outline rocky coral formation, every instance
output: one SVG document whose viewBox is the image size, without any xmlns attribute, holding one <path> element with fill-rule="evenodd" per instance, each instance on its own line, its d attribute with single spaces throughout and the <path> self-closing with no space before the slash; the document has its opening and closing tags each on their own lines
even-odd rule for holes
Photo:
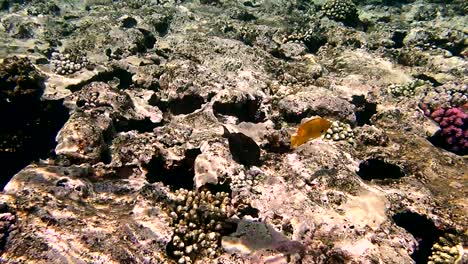
<svg viewBox="0 0 468 264">
<path fill-rule="evenodd" d="M 14 213 L 14 209 L 13 211 L 6 203 L 2 203 L 0 206 L 0 251 L 4 251 L 4 245 L 5 245 L 10 234 L 16 228 L 15 223 L 17 219 Z"/>
<path fill-rule="evenodd" d="M 2 172 L 6 185 L 0 196 L 0 222 L 2 229 L 2 259 L 14 263 L 311 263 L 422 263 L 459 260 L 466 263 L 467 206 L 466 158 L 461 151 L 466 141 L 465 125 L 467 57 L 466 31 L 467 17 L 461 14 L 461 1 L 383 1 L 379 0 L 247 1 L 107 0 L 71 1 L 2 1 L 0 13 L 0 57 L 5 58 L 0 66 L 0 108 L 0 134 L 1 160 L 16 166 Z M 335 123 L 324 138 L 316 137 L 291 150 L 291 137 L 302 119 L 320 116 Z M 437 143 L 436 134 L 446 136 Z"/>
</svg>

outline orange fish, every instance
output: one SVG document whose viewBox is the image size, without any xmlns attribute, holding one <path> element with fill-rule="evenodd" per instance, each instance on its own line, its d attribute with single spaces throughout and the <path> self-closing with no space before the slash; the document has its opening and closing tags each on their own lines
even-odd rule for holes
<svg viewBox="0 0 468 264">
<path fill-rule="evenodd" d="M 325 133 L 331 126 L 331 122 L 325 119 L 320 117 L 316 117 L 301 124 L 298 128 L 295 134 L 291 136 L 291 149 L 295 148 L 305 143 L 310 139 L 314 139 L 319 137 Z"/>
</svg>

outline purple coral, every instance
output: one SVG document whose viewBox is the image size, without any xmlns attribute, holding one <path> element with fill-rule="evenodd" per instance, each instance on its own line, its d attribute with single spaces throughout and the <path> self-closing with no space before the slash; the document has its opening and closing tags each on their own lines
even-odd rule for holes
<svg viewBox="0 0 468 264">
<path fill-rule="evenodd" d="M 441 128 L 439 136 L 443 139 L 445 147 L 449 150 L 459 154 L 465 155 L 468 151 L 468 115 L 462 108 L 458 107 L 454 107 L 446 109 L 440 107 L 428 115 L 439 124 L 440 128 Z"/>
</svg>

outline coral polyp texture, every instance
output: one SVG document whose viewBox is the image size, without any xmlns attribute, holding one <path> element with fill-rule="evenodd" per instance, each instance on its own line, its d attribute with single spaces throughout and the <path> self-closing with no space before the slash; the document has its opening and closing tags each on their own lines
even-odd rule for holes
<svg viewBox="0 0 468 264">
<path fill-rule="evenodd" d="M 323 8 L 325 15 L 331 19 L 338 21 L 346 22 L 351 23 L 357 21 L 357 8 L 352 0 L 329 0 L 324 4 Z"/>
<path fill-rule="evenodd" d="M 88 60 L 86 56 L 82 52 L 74 51 L 67 51 L 64 53 L 60 53 L 56 52 L 52 53 L 51 58 L 51 63 L 52 69 L 55 73 L 63 75 L 72 74 L 80 70 L 88 65 Z"/>
<path fill-rule="evenodd" d="M 235 214 L 235 210 L 227 193 L 221 192 L 213 194 L 209 191 L 203 191 L 197 192 L 180 189 L 175 192 L 175 201 L 169 205 L 168 212 L 172 220 L 172 224 L 174 227 L 174 235 L 171 242 L 168 247 L 169 253 L 176 259 L 178 263 L 192 263 L 197 259 L 205 257 L 213 258 L 221 254 L 221 236 L 226 234 L 226 220 Z"/>
</svg>

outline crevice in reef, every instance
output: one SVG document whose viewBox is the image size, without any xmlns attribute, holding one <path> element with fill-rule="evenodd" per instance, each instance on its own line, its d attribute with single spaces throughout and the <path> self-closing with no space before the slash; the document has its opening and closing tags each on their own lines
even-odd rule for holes
<svg viewBox="0 0 468 264">
<path fill-rule="evenodd" d="M 398 179 L 405 176 L 400 167 L 396 165 L 388 163 L 384 161 L 377 159 L 368 159 L 360 163 L 359 167 L 359 171 L 357 173 L 362 179 L 370 181 L 371 180 L 379 180 Z"/>
<path fill-rule="evenodd" d="M 393 32 L 393 37 L 392 35 L 391 40 L 395 43 L 393 47 L 399 49 L 397 48 L 402 48 L 404 46 L 403 41 L 406 36 L 407 36 L 407 32 L 403 31 L 397 31 Z"/>
<path fill-rule="evenodd" d="M 86 85 L 93 82 L 105 82 L 107 83 L 111 81 L 114 81 L 115 78 L 118 79 L 119 83 L 117 87 L 119 89 L 126 89 L 130 87 L 133 83 L 132 78 L 133 74 L 123 69 L 117 68 L 115 68 L 110 71 L 102 72 L 98 74 L 92 78 L 84 82 L 75 85 L 71 85 L 66 88 L 73 92 L 74 92 L 79 90 Z"/>
<path fill-rule="evenodd" d="M 366 100 L 365 96 L 352 96 L 352 101 L 351 103 L 356 106 L 355 117 L 356 115 L 356 121 L 358 126 L 362 126 L 366 124 L 370 125 L 370 120 L 373 115 L 377 113 L 377 104 L 375 103 L 371 103 Z"/>
<path fill-rule="evenodd" d="M 11 177 L 33 161 L 43 158 L 47 158 L 53 155 L 53 151 L 56 145 L 55 138 L 58 132 L 69 117 L 68 111 L 63 105 L 63 100 L 53 101 L 35 101 L 29 100 L 2 105 L 0 108 L 2 128 L 0 128 L 0 159 L 2 162 L 2 176 L 0 179 L 0 189 L 2 190 Z"/>
<path fill-rule="evenodd" d="M 198 95 L 191 94 L 185 95 L 181 98 L 173 99 L 169 101 L 163 100 L 158 99 L 160 98 L 155 97 L 150 99 L 150 104 L 159 108 L 163 112 L 169 112 L 174 115 L 187 114 L 193 113 L 195 111 L 201 108 L 205 102 L 204 98 Z"/>
<path fill-rule="evenodd" d="M 117 133 L 120 132 L 127 132 L 133 130 L 135 130 L 141 133 L 150 132 L 151 132 L 157 127 L 164 125 L 164 122 L 158 123 L 154 123 L 148 118 L 146 118 L 142 120 L 121 120 L 114 122 L 114 128 Z"/>
<path fill-rule="evenodd" d="M 204 103 L 205 103 L 204 98 L 198 95 L 192 94 L 187 94 L 189 95 L 185 95 L 181 98 L 176 99 L 172 100 L 167 104 L 167 108 L 172 114 L 176 115 L 185 114 L 189 114 L 201 108 Z"/>
<path fill-rule="evenodd" d="M 196 157 L 202 152 L 198 149 L 190 149 L 186 150 L 184 159 L 171 164 L 169 166 L 163 158 L 159 156 L 153 158 L 145 167 L 148 171 L 147 176 L 146 176 L 149 183 L 160 182 L 174 190 L 180 189 L 180 188 L 189 190 L 193 189 L 195 172 L 194 171 L 194 164 Z"/>
<path fill-rule="evenodd" d="M 428 141 L 436 147 L 438 147 L 451 152 L 458 155 L 463 156 L 468 155 L 468 149 L 462 149 L 457 151 L 453 149 L 453 146 L 447 143 L 447 138 L 442 135 L 441 130 L 439 130 L 432 136 L 427 138 Z"/>
<path fill-rule="evenodd" d="M 211 192 L 212 193 L 224 192 L 230 194 L 231 196 L 232 192 L 232 191 L 230 187 L 230 181 L 227 181 L 221 184 L 214 184 L 208 183 L 199 189 L 202 190 L 207 190 Z"/>
<path fill-rule="evenodd" d="M 406 230 L 414 236 L 418 242 L 418 247 L 411 256 L 414 261 L 418 264 L 428 263 L 428 258 L 431 254 L 431 248 L 438 238 L 443 235 L 442 231 L 436 228 L 436 227 L 432 221 L 426 217 L 413 212 L 405 211 L 396 214 L 392 216 L 392 218 L 396 225 L 400 226 Z"/>
<path fill-rule="evenodd" d="M 414 76 L 414 77 L 421 80 L 430 82 L 433 86 L 437 87 L 443 85 L 433 77 L 425 74 L 424 73 L 420 73 L 415 75 Z"/>
<path fill-rule="evenodd" d="M 259 111 L 260 105 L 261 103 L 259 99 L 255 98 L 256 99 L 247 99 L 241 102 L 227 102 L 229 103 L 221 102 L 215 102 L 213 105 L 213 111 L 218 118 L 221 114 L 222 115 L 234 116 L 238 118 L 239 122 L 252 122 L 256 123 L 261 122 L 265 120 L 265 113 Z"/>
<path fill-rule="evenodd" d="M 141 47 L 140 50 L 140 52 L 145 52 L 147 48 L 148 49 L 152 49 L 154 46 L 156 42 L 156 38 L 154 36 L 150 31 L 140 28 L 137 29 L 144 35 L 144 46 L 146 47 Z"/>
</svg>

